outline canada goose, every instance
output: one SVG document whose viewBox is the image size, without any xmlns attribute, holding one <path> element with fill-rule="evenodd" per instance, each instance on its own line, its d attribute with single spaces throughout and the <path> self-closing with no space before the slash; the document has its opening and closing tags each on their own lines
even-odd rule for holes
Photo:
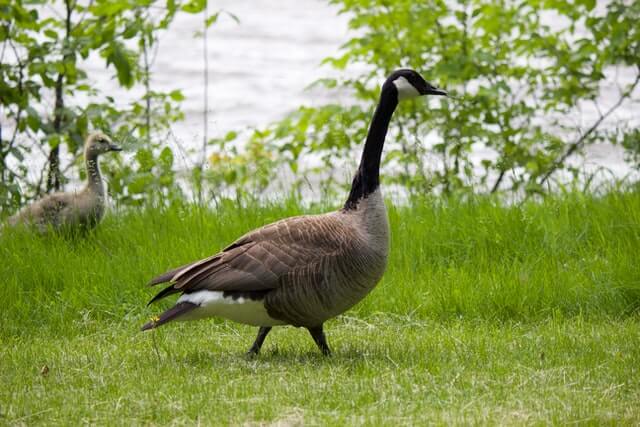
<svg viewBox="0 0 640 427">
<path fill-rule="evenodd" d="M 389 242 L 389 230 L 385 206 L 379 188 L 379 169 L 384 141 L 392 115 L 399 101 L 425 95 L 448 95 L 445 91 L 434 87 L 413 70 L 401 69 L 392 73 L 383 84 L 379 101 L 369 129 L 359 167 L 353 179 L 348 199 L 341 210 L 329 213 L 288 218 L 249 232 L 217 254 L 196 262 L 169 271 L 153 279 L 148 285 L 168 283 L 148 304 L 175 293 L 182 293 L 175 305 L 143 326 L 142 331 L 151 329 L 173 320 L 192 320 L 216 316 L 259 327 L 257 338 L 247 354 L 257 355 L 272 326 L 287 324 L 306 328 L 323 354 L 330 355 L 330 350 L 323 331 L 323 322 L 344 312 L 365 297 L 381 278 L 386 268 Z"/>
<path fill-rule="evenodd" d="M 88 180 L 87 185 L 79 192 L 64 193 L 60 192 L 51 194 L 25 207 L 7 221 L 9 225 L 25 224 L 33 226 L 41 233 L 46 232 L 50 227 L 54 230 L 65 228 L 87 230 L 93 228 L 100 222 L 105 210 L 105 191 L 100 172 L 98 161 L 99 155 L 110 151 L 121 151 L 120 147 L 114 144 L 108 136 L 101 132 L 94 132 L 87 137 L 84 149 L 84 153 Z"/>
</svg>

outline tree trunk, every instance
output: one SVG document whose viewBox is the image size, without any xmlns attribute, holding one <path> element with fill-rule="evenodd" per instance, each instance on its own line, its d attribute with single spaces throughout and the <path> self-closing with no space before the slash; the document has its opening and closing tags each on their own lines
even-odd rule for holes
<svg viewBox="0 0 640 427">
<path fill-rule="evenodd" d="M 48 158 L 48 163 L 49 167 L 47 177 L 47 192 L 51 192 L 52 190 L 59 191 L 62 185 L 62 177 L 60 169 L 59 145 L 51 149 Z M 54 126 L 54 132 L 61 137 L 63 115 L 64 111 L 63 90 L 64 86 L 64 71 L 58 75 L 55 87 Z M 75 4 L 71 4 L 71 0 L 65 0 L 66 12 L 66 17 L 65 21 L 66 33 L 63 45 L 64 59 L 66 60 L 73 55 L 68 50 L 69 44 L 69 40 L 71 36 L 71 17 Z"/>
<path fill-rule="evenodd" d="M 47 178 L 47 192 L 58 191 L 61 189 L 61 176 L 59 158 L 59 144 L 51 149 L 48 158 L 48 162 L 49 166 Z M 63 98 L 63 82 L 64 76 L 61 72 L 58 76 L 55 88 L 55 104 L 54 123 L 53 123 L 55 132 L 59 135 L 62 127 L 62 117 L 64 105 Z"/>
</svg>

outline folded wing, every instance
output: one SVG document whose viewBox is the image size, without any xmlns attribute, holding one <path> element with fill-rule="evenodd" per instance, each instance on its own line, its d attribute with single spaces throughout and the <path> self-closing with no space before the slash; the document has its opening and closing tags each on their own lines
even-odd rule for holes
<svg viewBox="0 0 640 427">
<path fill-rule="evenodd" d="M 150 285 L 170 282 L 171 286 L 164 289 L 152 299 L 150 303 L 171 294 L 181 292 L 194 292 L 199 290 L 224 291 L 242 291 L 246 292 L 271 290 L 279 286 L 282 277 L 298 272 L 307 274 L 321 266 L 324 259 L 335 256 L 345 249 L 347 243 L 345 225 L 332 214 L 289 218 L 260 228 L 245 235 L 219 253 L 199 261 L 172 270 L 152 280 Z"/>
</svg>

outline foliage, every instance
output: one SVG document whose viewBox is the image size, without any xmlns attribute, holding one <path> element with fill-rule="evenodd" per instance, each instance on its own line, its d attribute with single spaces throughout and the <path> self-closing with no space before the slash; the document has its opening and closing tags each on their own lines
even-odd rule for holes
<svg viewBox="0 0 640 427">
<path fill-rule="evenodd" d="M 83 3 L 73 0 L 54 2 L 42 0 L 28 1 L 18 0 L 0 5 L 0 107 L 9 121 L 2 124 L 0 152 L 0 203 L 3 210 L 10 210 L 42 193 L 61 189 L 73 172 L 82 175 L 83 168 L 78 160 L 86 134 L 92 129 L 101 129 L 126 142 L 129 148 L 140 148 L 135 164 L 124 167 L 121 160 L 109 163 L 108 168 L 114 175 L 114 195 L 120 203 L 140 202 L 139 194 L 148 193 L 167 195 L 178 191 L 172 175 L 165 173 L 171 169 L 172 156 L 157 138 L 173 122 L 182 118 L 178 103 L 184 98 L 179 90 L 164 93 L 155 91 L 150 87 L 150 69 L 160 30 L 166 30 L 178 12 L 198 13 L 207 5 L 205 1 L 99 0 Z M 122 89 L 143 86 L 143 95 L 126 106 L 92 85 L 86 70 L 86 59 L 97 56 L 112 71 Z M 31 163 L 37 154 L 47 158 L 44 168 L 38 173 Z M 62 146 L 77 159 L 63 168 L 61 150 Z"/>
<path fill-rule="evenodd" d="M 231 132 L 225 138 L 212 140 L 213 153 L 209 158 L 211 168 L 206 175 L 209 185 L 225 194 L 230 194 L 239 188 L 241 192 L 249 191 L 258 194 L 278 183 L 297 184 L 298 189 L 309 182 L 299 176 L 306 174 L 316 174 L 322 176 L 320 182 L 323 194 L 332 193 L 334 180 L 344 181 L 345 177 L 340 175 L 340 165 L 352 158 L 352 140 L 364 140 L 363 127 L 353 128 L 348 127 L 358 120 L 364 126 L 368 118 L 358 107 L 348 108 L 332 105 L 319 108 L 308 108 L 304 107 L 268 128 L 254 130 L 243 144 L 237 144 L 243 135 Z"/>
<path fill-rule="evenodd" d="M 634 164 L 636 168 L 640 169 L 640 129 L 634 129 L 629 131 L 622 134 L 621 141 L 627 152 L 628 160 Z"/>
<path fill-rule="evenodd" d="M 260 143 L 255 136 L 245 143 L 241 150 L 237 143 L 239 133 L 231 131 L 222 138 L 215 138 L 208 141 L 208 146 L 213 148 L 213 152 L 208 157 L 207 161 L 210 167 L 204 173 L 202 177 L 194 176 L 192 181 L 201 185 L 208 184 L 210 191 L 210 198 L 217 201 L 234 194 L 236 189 L 242 187 L 250 182 L 254 187 L 255 195 L 262 193 L 271 183 L 270 179 L 273 172 L 278 166 L 267 148 Z M 201 173 L 198 168 L 193 173 Z"/>
<path fill-rule="evenodd" d="M 317 167 L 305 167 L 319 158 L 324 175 L 345 163 L 362 144 L 383 77 L 400 66 L 416 68 L 433 83 L 447 89 L 453 97 L 443 100 L 419 101 L 400 106 L 392 122 L 384 162 L 386 180 L 419 195 L 434 189 L 446 194 L 456 190 L 483 192 L 543 192 L 555 172 L 564 170 L 575 175 L 580 171 L 567 160 L 581 153 L 586 145 L 605 139 L 614 143 L 618 139 L 607 137 L 613 129 L 625 129 L 625 123 L 611 123 L 610 116 L 622 103 L 640 100 L 637 88 L 640 78 L 640 38 L 637 23 L 640 18 L 640 2 L 613 1 L 597 9 L 595 1 L 554 1 L 512 0 L 496 2 L 484 0 L 428 1 L 335 0 L 350 17 L 350 26 L 355 35 L 344 45 L 340 55 L 326 59 L 324 63 L 344 73 L 342 78 L 321 79 L 318 83 L 328 90 L 339 90 L 354 94 L 359 102 L 353 106 L 330 105 L 317 108 L 303 107 L 283 120 L 253 135 L 303 180 L 317 171 Z M 579 123 L 575 118 L 585 109 L 593 110 L 596 117 L 593 122 Z M 619 90 L 602 89 L 618 72 L 627 77 L 619 82 Z M 603 91 L 615 101 L 602 112 L 600 95 Z M 620 131 L 621 140 L 629 141 L 628 131 Z M 354 75 L 352 69 L 363 69 L 362 64 L 368 65 L 364 71 Z M 328 174 L 329 185 L 336 175 Z M 349 182 L 341 176 L 336 182 Z"/>
</svg>

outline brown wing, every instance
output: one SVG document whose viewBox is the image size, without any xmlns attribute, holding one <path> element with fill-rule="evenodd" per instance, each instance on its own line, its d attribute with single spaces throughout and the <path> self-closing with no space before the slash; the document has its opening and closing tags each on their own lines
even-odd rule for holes
<svg viewBox="0 0 640 427">
<path fill-rule="evenodd" d="M 317 268 L 327 258 L 339 253 L 347 245 L 345 225 L 333 214 L 306 216 L 289 218 L 260 228 L 245 235 L 219 253 L 210 257 L 168 272 L 152 280 L 150 285 L 171 282 L 172 286 L 161 291 L 151 302 L 176 292 L 193 292 L 201 289 L 224 291 L 258 291 L 274 289 L 279 286 L 282 277 L 297 271 Z"/>
</svg>

